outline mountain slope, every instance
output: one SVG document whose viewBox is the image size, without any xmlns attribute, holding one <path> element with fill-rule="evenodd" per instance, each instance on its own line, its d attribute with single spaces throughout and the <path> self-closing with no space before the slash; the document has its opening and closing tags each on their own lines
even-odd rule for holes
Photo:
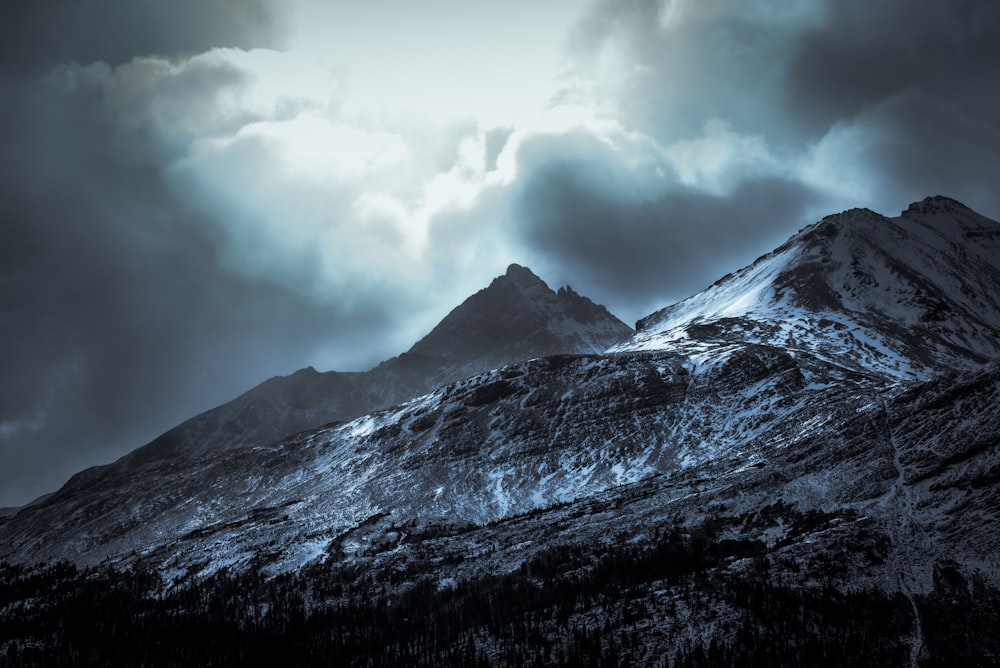
<svg viewBox="0 0 1000 668">
<path fill-rule="evenodd" d="M 783 443 L 809 431 L 801 425 L 822 424 L 875 400 L 870 378 L 846 375 L 801 356 L 795 361 L 781 350 L 760 346 L 733 352 L 715 366 L 693 369 L 688 358 L 670 353 L 552 357 L 516 364 L 444 387 L 400 407 L 268 445 L 175 459 L 168 464 L 130 456 L 114 465 L 114 471 L 93 479 L 75 478 L 46 503 L 16 515 L 4 534 L 15 551 L 4 558 L 70 558 L 87 564 L 167 548 L 156 560 L 169 571 L 183 572 L 204 563 L 210 572 L 224 565 L 249 565 L 264 552 L 279 571 L 296 567 L 303 559 L 316 557 L 373 517 L 390 516 L 393 523 L 424 525 L 437 522 L 479 524 L 592 495 L 658 473 L 673 473 L 723 457 L 745 457 L 744 467 L 761 461 L 751 442 Z M 833 372 L 848 409 L 832 402 L 828 388 Z"/>
<path fill-rule="evenodd" d="M 167 597 L 156 588 L 146 602 L 174 600 L 162 621 L 204 619 L 212 629 L 273 629 L 279 639 L 311 627 L 325 653 L 301 662 L 320 665 L 333 654 L 356 666 L 381 648 L 431 644 L 444 654 L 411 659 L 415 665 L 461 665 L 454 652 L 476 647 L 498 664 L 524 662 L 505 654 L 513 644 L 550 657 L 595 652 L 580 640 L 598 633 L 612 660 L 626 656 L 644 665 L 693 647 L 721 646 L 745 658 L 748 638 L 765 631 L 752 645 L 779 651 L 773 660 L 825 664 L 839 646 L 851 665 L 914 665 L 931 656 L 941 665 L 988 665 L 998 649 L 990 631 L 997 621 L 1000 511 L 994 503 L 1000 482 L 1000 363 L 917 383 L 891 398 L 871 376 L 814 377 L 813 373 L 843 373 L 818 360 L 749 345 L 717 366 L 689 370 L 689 358 L 664 352 L 554 357 L 522 363 L 449 386 L 396 409 L 226 457 L 224 452 L 175 477 L 135 475 L 96 506 L 93 493 L 59 502 L 63 514 L 44 513 L 51 535 L 28 547 L 30 554 L 136 566 L 129 576 L 84 574 L 78 583 L 53 568 L 24 578 L 29 604 L 0 611 L 42 621 L 79 587 L 80 607 L 108 616 L 94 600 L 94 577 L 105 577 L 120 601 L 123 582 L 150 587 L 149 570 L 182 587 Z M 142 512 L 141 504 L 160 501 L 154 521 L 128 523 Z M 208 642 L 213 651 L 234 652 L 230 636 Z M 413 620 L 432 619 L 428 632 L 410 635 Z M 802 644 L 822 653 L 806 662 L 797 653 Z M 263 582 L 256 570 L 295 574 Z M 55 574 L 53 595 L 38 595 Z M 37 647 L 55 641 L 42 629 Z M 385 640 L 367 642 L 376 630 Z M 173 498 L 163 501 L 165 481 Z"/>
</svg>

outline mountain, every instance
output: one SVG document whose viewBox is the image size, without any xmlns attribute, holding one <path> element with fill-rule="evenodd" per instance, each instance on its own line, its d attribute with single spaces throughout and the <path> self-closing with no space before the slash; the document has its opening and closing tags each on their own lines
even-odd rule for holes
<svg viewBox="0 0 1000 668">
<path fill-rule="evenodd" d="M 929 198 L 891 219 L 859 209 L 822 219 L 773 252 L 688 299 L 645 318 L 632 339 L 601 353 L 563 354 L 516 362 L 445 385 L 399 406 L 271 443 L 202 453 L 165 464 L 125 457 L 99 479 L 75 478 L 54 496 L 0 525 L 0 558 L 19 563 L 62 559 L 125 570 L 141 590 L 150 571 L 169 619 L 192 614 L 238 628 L 303 633 L 308 643 L 362 664 L 375 650 L 385 663 L 400 663 L 419 647 L 418 665 L 628 660 L 637 665 L 759 663 L 885 665 L 989 665 L 1000 653 L 990 631 L 1000 620 L 1000 485 L 999 225 L 946 198 Z M 74 575 L 15 576 L 65 593 Z M 224 594 L 233 612 L 221 618 L 210 604 Z M 312 632 L 295 620 L 313 619 Z"/>
<path fill-rule="evenodd" d="M 186 421 L 125 458 L 129 462 L 144 460 L 165 461 L 270 443 L 288 435 L 336 421 L 346 421 L 378 409 L 390 407 L 439 386 L 510 362 L 559 353 L 599 352 L 630 337 L 632 330 L 601 306 L 565 287 L 555 292 L 527 268 L 512 263 L 506 273 L 456 307 L 434 329 L 408 351 L 365 372 L 319 372 L 311 367 L 270 379 L 229 402 Z M 99 469 L 82 475 L 99 475 Z"/>
<path fill-rule="evenodd" d="M 431 360 L 439 371 L 434 387 L 515 361 L 554 354 L 601 352 L 632 335 L 632 330 L 609 314 L 606 309 L 579 295 L 567 286 L 554 293 L 528 269 L 515 264 L 510 266 L 504 276 L 494 280 L 490 286 L 469 298 L 408 351 L 404 357 Z"/>
<path fill-rule="evenodd" d="M 88 561 L 73 536 L 93 534 L 93 521 L 115 525 L 115 531 L 156 519 L 156 514 L 177 497 L 172 490 L 156 489 L 168 480 L 186 479 L 195 485 L 205 460 L 237 461 L 232 450 L 263 446 L 300 431 L 347 420 L 380 408 L 391 406 L 439 386 L 514 361 L 553 354 L 601 351 L 631 335 L 632 330 L 602 307 L 565 286 L 554 292 L 529 269 L 512 263 L 506 273 L 456 307 L 435 328 L 408 351 L 366 372 L 318 372 L 310 367 L 286 376 L 271 378 L 228 403 L 194 417 L 111 464 L 90 468 L 74 476 L 56 495 L 60 500 L 36 516 L 41 518 L 54 507 L 69 512 L 55 524 L 74 523 L 61 540 L 60 555 Z M 146 495 L 121 482 L 134 476 L 141 476 L 140 484 L 150 484 L 154 499 L 136 502 Z M 34 517 L 46 496 L 21 509 L 11 509 L 0 521 L 22 510 Z M 106 496 L 134 499 L 94 513 L 93 505 L 108 506 Z"/>
<path fill-rule="evenodd" d="M 651 315 L 638 322 L 636 338 L 619 346 L 619 350 L 662 349 L 668 347 L 694 354 L 731 343 L 754 342 L 778 345 L 790 351 L 809 351 L 834 363 L 903 380 L 924 379 L 954 369 L 971 369 L 1000 355 L 1000 226 L 950 198 L 934 197 L 912 205 L 897 218 L 887 218 L 864 208 L 829 216 L 799 232 L 781 247 L 747 267 L 725 277 L 701 293 Z"/>
</svg>

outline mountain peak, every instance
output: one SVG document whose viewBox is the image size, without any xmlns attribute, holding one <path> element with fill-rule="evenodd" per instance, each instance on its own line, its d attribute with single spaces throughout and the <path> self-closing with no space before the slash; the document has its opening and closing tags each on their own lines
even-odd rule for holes
<svg viewBox="0 0 1000 668">
<path fill-rule="evenodd" d="M 969 208 L 962 203 L 947 196 L 937 195 L 927 197 L 918 202 L 911 203 L 901 214 L 902 217 L 907 217 L 914 214 L 921 215 L 954 212 L 972 212 Z"/>
<path fill-rule="evenodd" d="M 899 217 L 889 218 L 867 209 L 852 209 L 829 216 L 800 231 L 779 248 L 720 280 L 702 292 L 640 320 L 637 335 L 622 350 L 674 347 L 700 351 L 724 343 L 766 343 L 821 354 L 845 367 L 902 379 L 922 379 L 944 370 L 969 368 L 1000 354 L 1000 302 L 992 296 L 1000 292 L 1000 226 L 948 197 L 931 197 L 913 205 Z"/>
<path fill-rule="evenodd" d="M 496 290 L 499 286 L 512 285 L 517 286 L 521 292 L 527 295 L 531 295 L 530 299 L 535 300 L 544 298 L 543 296 L 552 292 L 548 285 L 530 269 L 512 262 L 507 268 L 505 274 L 496 278 L 486 290 Z"/>
<path fill-rule="evenodd" d="M 528 278 L 540 280 L 530 269 L 521 265 L 513 263 L 506 268 L 505 276 L 509 278 Z"/>
<path fill-rule="evenodd" d="M 880 214 L 870 209 L 862 207 L 855 207 L 841 212 L 825 216 L 818 222 L 805 228 L 798 236 L 817 236 L 828 237 L 833 236 L 831 232 L 845 226 L 856 227 L 865 227 L 884 223 L 887 219 Z M 789 243 L 794 243 L 797 237 L 793 237 Z"/>
<path fill-rule="evenodd" d="M 410 353 L 449 360 L 487 360 L 488 364 L 500 365 L 526 357 L 536 357 L 570 351 L 583 352 L 602 351 L 631 335 L 630 328 L 612 315 L 606 309 L 571 291 L 563 290 L 557 293 L 527 267 L 511 263 L 504 275 L 494 279 L 488 287 L 471 296 L 451 312 L 425 337 L 411 348 Z"/>
</svg>

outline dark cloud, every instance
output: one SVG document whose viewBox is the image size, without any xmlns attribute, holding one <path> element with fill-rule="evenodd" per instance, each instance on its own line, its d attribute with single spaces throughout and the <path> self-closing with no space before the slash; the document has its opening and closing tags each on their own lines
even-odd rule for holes
<svg viewBox="0 0 1000 668">
<path fill-rule="evenodd" d="M 0 369 L 0 458 L 3 462 L 0 505 L 20 503 L 55 487 L 80 468 L 112 459 L 195 413 L 228 399 L 270 375 L 289 372 L 303 365 L 334 338 L 348 347 L 386 326 L 376 309 L 353 311 L 348 319 L 337 308 L 282 283 L 248 277 L 227 269 L 210 237 L 211 222 L 193 215 L 164 185 L 154 160 L 138 161 L 114 149 L 117 130 L 100 114 L 89 113 L 91 98 L 67 96 L 53 87 L 17 88 L 18 103 L 6 105 L 0 116 L 6 135 L 0 165 L 0 239 Z"/>
<path fill-rule="evenodd" d="M 290 372 L 317 358 L 334 339 L 346 347 L 380 338 L 371 332 L 388 328 L 381 311 L 361 305 L 347 315 L 335 304 L 283 282 L 238 272 L 221 258 L 213 233 L 218 223 L 195 213 L 164 184 L 162 172 L 174 152 L 169 133 L 155 132 L 146 122 L 152 113 L 169 129 L 173 105 L 184 105 L 188 123 L 202 127 L 230 121 L 214 112 L 215 94 L 241 84 L 239 72 L 202 62 L 180 70 L 158 89 L 142 90 L 165 61 L 139 60 L 127 65 L 118 88 L 105 85 L 111 68 L 104 63 L 53 69 L 59 62 L 104 60 L 114 64 L 152 53 L 177 54 L 223 45 L 254 46 L 269 42 L 273 33 L 269 12 L 263 3 L 208 1 L 163 4 L 147 2 L 71 2 L 5 3 L 0 13 L 5 38 L 0 41 L 0 275 L 0 506 L 20 504 L 55 488 L 80 469 L 114 459 L 189 416 L 224 401 L 271 375 Z M 360 352 L 357 366 L 377 361 Z M 190 109 L 200 99 L 202 116 Z"/>
<path fill-rule="evenodd" d="M 626 129 L 653 139 L 664 150 L 697 140 L 671 161 L 635 159 L 642 149 L 621 154 L 592 135 L 530 143 L 524 149 L 517 229 L 526 243 L 552 262 L 555 271 L 621 308 L 686 296 L 780 242 L 812 217 L 850 206 L 868 206 L 892 215 L 914 200 L 936 193 L 951 195 L 994 217 L 1000 216 L 1000 195 L 995 186 L 1000 168 L 1000 92 L 991 73 L 1000 72 L 1000 4 L 986 0 L 940 3 L 933 0 L 820 0 L 802 3 L 713 1 L 704 2 L 637 0 L 628 2 L 599 2 L 579 24 L 571 42 L 577 77 L 564 90 L 560 101 L 597 97 Z M 710 179 L 680 178 L 670 169 L 691 171 L 701 158 L 748 140 L 756 141 L 772 166 L 761 170 L 756 162 L 732 165 L 722 186 Z M 724 125 L 721 143 L 701 142 L 714 118 Z M 652 175 L 658 168 L 667 171 L 659 180 Z"/>
<path fill-rule="evenodd" d="M 614 106 L 616 115 L 630 126 L 636 127 L 665 144 L 697 134 L 708 119 L 723 118 L 740 133 L 766 134 L 773 144 L 787 144 L 790 130 L 782 106 L 784 74 L 788 65 L 789 46 L 814 18 L 813 3 L 752 3 L 717 0 L 702 2 L 653 0 L 607 1 L 597 3 L 593 11 L 580 24 L 571 41 L 577 72 L 584 81 L 598 81 L 595 92 L 601 103 Z"/>
<path fill-rule="evenodd" d="M 1000 220 L 1000 195 L 995 186 L 1000 180 L 1000 124 L 989 123 L 977 115 L 971 114 L 959 103 L 932 97 L 918 89 L 911 89 L 891 97 L 862 113 L 841 131 L 832 133 L 827 141 L 833 144 L 854 144 L 858 152 L 855 159 L 864 165 L 873 188 L 884 200 L 901 203 L 916 201 L 930 194 L 944 194 L 968 203 L 985 215 Z"/>
<path fill-rule="evenodd" d="M 808 221 L 807 213 L 821 197 L 797 181 L 773 176 L 750 177 L 741 181 L 732 191 L 716 194 L 685 186 L 668 174 L 655 176 L 648 170 L 635 171 L 627 164 L 633 156 L 618 156 L 602 145 L 579 135 L 545 140 L 544 160 L 534 165 L 516 204 L 518 230 L 524 242 L 561 282 L 569 282 L 591 295 L 614 305 L 622 315 L 639 318 L 654 309 L 696 293 L 728 271 L 750 261 L 784 241 L 789 229 Z"/>
<path fill-rule="evenodd" d="M 74 61 L 85 63 L 103 61 L 113 65 L 126 62 L 135 57 L 155 54 L 169 56 L 199 52 L 214 47 L 229 46 L 246 48 L 274 44 L 280 37 L 276 15 L 269 0 L 177 0 L 167 3 L 150 0 L 40 0 L 28 2 L 18 0 L 3 3 L 0 13 L 3 37 L 0 41 L 0 63 L 7 69 L 25 70 L 31 74 L 39 74 L 60 63 Z"/>
<path fill-rule="evenodd" d="M 964 114 L 995 125 L 1000 119 L 1000 88 L 990 84 L 991 73 L 1000 72 L 1000 5 L 990 0 L 958 0 L 943 3 L 932 0 L 849 0 L 826 3 L 824 24 L 801 34 L 790 53 L 787 83 L 790 116 L 820 135 L 836 123 L 848 120 L 906 90 L 920 90 L 927 97 L 959 106 Z"/>
<path fill-rule="evenodd" d="M 883 0 L 877 3 L 854 1 L 828 3 L 824 25 L 803 33 L 791 52 L 787 80 L 788 118 L 827 145 L 853 145 L 853 164 L 873 183 L 874 201 L 865 204 L 893 212 L 908 202 L 939 193 L 950 195 L 993 217 L 1000 217 L 1000 196 L 995 187 L 1000 170 L 1000 90 L 992 81 L 1000 70 L 1000 4 L 986 0 L 960 0 L 944 3 L 927 0 Z"/>
<path fill-rule="evenodd" d="M 1000 69 L 1000 5 L 990 0 L 875 0 L 820 0 L 798 3 L 670 0 L 599 2 L 574 34 L 575 58 L 580 78 L 602 80 L 602 71 L 609 71 L 597 93 L 611 97 L 619 119 L 666 144 L 697 134 L 707 118 L 723 118 L 737 133 L 761 135 L 772 149 L 786 159 L 804 155 L 830 132 L 869 121 L 877 113 L 879 126 L 900 139 L 892 145 L 905 148 L 906 141 L 928 145 L 948 142 L 947 131 L 956 130 L 955 142 L 964 142 L 964 127 L 973 122 L 989 128 L 1000 126 L 1000 89 L 993 80 Z M 917 112 L 891 102 L 903 93 L 929 108 L 951 108 L 963 120 L 945 123 L 928 137 L 912 117 Z M 905 166 L 903 153 L 898 158 L 882 161 L 882 167 Z M 967 181 L 985 179 L 967 162 Z M 987 173 L 993 160 L 975 165 Z M 609 53 L 622 62 L 609 68 Z M 908 176 L 904 169 L 895 176 L 902 181 Z M 901 203 L 885 200 L 892 208 Z M 972 203 L 993 206 L 992 201 Z M 899 112 L 898 123 L 890 114 Z"/>
</svg>

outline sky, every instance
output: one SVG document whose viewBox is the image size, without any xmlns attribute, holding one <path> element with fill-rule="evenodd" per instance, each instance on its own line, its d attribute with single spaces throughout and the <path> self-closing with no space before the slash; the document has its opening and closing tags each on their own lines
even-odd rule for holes
<svg viewBox="0 0 1000 668">
<path fill-rule="evenodd" d="M 551 0 L 540 2 L 267 0 L 36 0 L 2 3 L 0 29 L 0 506 L 20 505 L 56 488 L 82 468 L 112 461 L 186 418 L 232 398 L 266 378 L 311 365 L 321 370 L 363 370 L 408 348 L 456 305 L 514 262 L 529 266 L 553 287 L 569 284 L 629 322 L 696 292 L 824 215 L 860 205 L 892 216 L 925 195 L 946 194 L 997 220 L 1000 216 L 1000 4 L 993 0 Z"/>
</svg>

